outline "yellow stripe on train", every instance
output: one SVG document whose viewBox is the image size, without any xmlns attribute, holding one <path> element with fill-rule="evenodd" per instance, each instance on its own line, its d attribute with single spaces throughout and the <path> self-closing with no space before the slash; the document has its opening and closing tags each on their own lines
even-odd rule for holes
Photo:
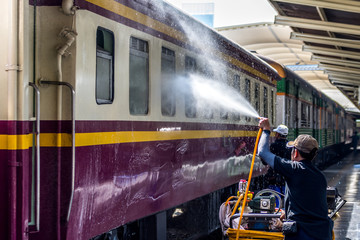
<svg viewBox="0 0 360 240">
<path fill-rule="evenodd" d="M 86 0 L 89 2 L 100 7 L 116 14 L 124 17 L 136 22 L 152 28 L 157 31 L 165 34 L 175 39 L 185 42 L 187 41 L 186 35 L 179 31 L 165 24 L 153 19 L 146 15 L 124 5 L 120 3 L 113 0 Z"/>
<path fill-rule="evenodd" d="M 251 131 L 220 131 L 222 130 L 214 131 L 205 131 L 197 130 L 199 131 L 192 130 L 194 131 L 188 130 L 190 131 L 180 131 L 158 132 L 141 131 L 131 132 L 117 132 L 95 133 L 80 133 L 76 134 L 76 146 L 85 146 L 100 145 L 122 143 L 139 142 L 160 141 L 164 141 L 186 139 L 203 139 L 210 138 L 233 137 L 255 137 L 257 132 Z"/>
<path fill-rule="evenodd" d="M 185 131 L 139 131 L 107 132 L 85 133 L 76 133 L 75 143 L 76 147 L 114 144 L 139 142 L 164 141 L 187 139 L 204 139 L 211 138 L 234 137 L 256 137 L 257 131 L 246 131 L 224 130 L 217 130 L 213 131 L 203 130 L 189 130 Z M 33 134 L 28 134 L 26 135 L 0 135 L 0 150 L 25 150 L 31 148 L 33 145 Z M 65 133 L 55 134 L 57 133 L 42 133 L 40 136 L 40 147 L 70 147 L 72 142 L 72 138 L 71 134 Z"/>
<path fill-rule="evenodd" d="M 32 134 L 27 134 L 23 135 L 0 135 L 0 150 L 20 150 L 27 149 L 31 146 L 33 141 Z"/>
</svg>

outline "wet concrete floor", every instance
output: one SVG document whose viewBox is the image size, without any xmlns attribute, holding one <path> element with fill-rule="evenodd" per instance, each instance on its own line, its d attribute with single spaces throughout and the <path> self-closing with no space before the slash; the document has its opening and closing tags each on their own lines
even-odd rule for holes
<svg viewBox="0 0 360 240">
<path fill-rule="evenodd" d="M 347 202 L 339 212 L 340 217 L 335 220 L 334 228 L 335 238 L 337 240 L 360 240 L 360 167 L 360 148 L 357 151 L 349 154 L 336 164 L 331 166 L 323 171 L 327 179 L 329 185 L 337 188 L 339 193 Z"/>
</svg>

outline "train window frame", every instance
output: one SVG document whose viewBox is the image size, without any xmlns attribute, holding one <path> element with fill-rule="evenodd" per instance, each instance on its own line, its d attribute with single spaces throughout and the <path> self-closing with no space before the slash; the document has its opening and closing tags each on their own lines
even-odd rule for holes
<svg viewBox="0 0 360 240">
<path fill-rule="evenodd" d="M 99 26 L 96 31 L 96 57 L 95 90 L 95 100 L 98 105 L 107 104 L 112 104 L 114 100 L 114 66 L 115 58 L 114 60 L 115 46 L 115 42 L 114 33 L 110 30 Z M 108 69 L 105 69 L 105 71 L 100 71 L 100 66 L 105 66 L 105 64 L 100 64 L 99 60 L 103 60 L 108 61 Z M 105 38 L 104 33 L 109 34 L 107 40 L 111 42 L 105 46 Z M 101 33 L 103 37 L 102 42 L 99 37 Z M 108 75 L 104 75 L 104 72 L 108 71 Z M 106 95 L 103 97 L 100 95 Z M 103 92 L 107 92 L 106 94 Z"/>
<path fill-rule="evenodd" d="M 220 119 L 224 121 L 229 119 L 229 112 L 227 108 L 225 107 L 220 107 L 219 116 L 220 114 Z M 226 88 L 231 88 L 231 79 L 228 78 L 228 76 L 223 75 L 225 76 L 220 76 L 221 79 L 227 79 L 223 81 L 221 83 L 222 85 L 223 83 Z"/>
<path fill-rule="evenodd" d="M 252 95 L 251 92 L 252 88 L 251 86 L 252 84 L 250 79 L 246 78 L 245 79 L 245 83 L 244 92 L 245 98 L 251 106 L 252 103 L 251 98 Z M 250 117 L 246 117 L 246 121 L 249 122 L 251 121 L 251 118 Z"/>
<path fill-rule="evenodd" d="M 260 113 L 260 106 L 261 90 L 260 83 L 256 82 L 255 81 L 254 92 L 254 105 L 253 105 L 257 113 Z"/>
<path fill-rule="evenodd" d="M 236 74 L 234 76 L 233 82 L 233 86 L 236 92 L 238 92 L 238 94 L 241 94 L 241 80 L 240 75 Z M 238 113 L 234 112 L 233 115 L 233 120 L 238 121 L 242 118 L 241 117 L 240 113 Z"/>
<path fill-rule="evenodd" d="M 186 89 L 189 91 L 185 91 L 184 95 L 185 107 L 185 116 L 188 118 L 195 118 L 197 117 L 197 113 L 196 100 L 192 93 L 191 94 L 190 87 L 191 87 L 189 84 L 189 89 Z M 189 79 L 190 76 L 188 75 L 196 73 L 197 68 L 197 63 L 195 58 L 191 57 L 186 55 L 184 60 L 185 66 L 185 72 Z"/>
<path fill-rule="evenodd" d="M 295 104 L 294 101 L 294 99 L 289 97 L 290 96 L 286 96 L 285 99 L 285 125 L 286 125 L 290 128 L 295 128 L 294 123 L 294 121 L 290 121 L 293 119 L 294 111 L 293 105 Z"/>
<path fill-rule="evenodd" d="M 300 127 L 305 128 L 310 128 L 311 119 L 310 118 L 310 113 L 311 111 L 310 106 L 309 104 L 304 102 L 300 102 Z"/>
<path fill-rule="evenodd" d="M 163 116 L 173 117 L 176 113 L 176 97 L 175 92 L 176 94 L 175 88 L 176 66 L 176 55 L 175 51 L 163 46 L 162 45 L 161 54 L 161 112 Z M 171 67 L 171 72 L 169 73 L 165 73 L 164 70 L 165 69 L 164 60 L 168 61 L 170 64 L 166 68 L 169 66 Z M 169 74 L 169 77 L 165 77 L 165 74 Z M 165 101 L 166 99 L 170 99 L 169 101 Z"/>
<path fill-rule="evenodd" d="M 270 107 L 270 111 L 271 121 L 272 124 L 275 124 L 275 113 L 276 99 L 276 95 L 275 95 L 276 93 L 274 88 L 271 88 L 270 105 L 271 103 Z"/>
<path fill-rule="evenodd" d="M 145 40 L 138 38 L 134 36 L 131 36 L 129 42 L 129 111 L 131 115 L 144 116 L 149 114 L 150 100 L 150 87 L 149 64 L 149 58 L 150 60 L 149 51 L 149 42 Z M 142 78 L 136 77 L 132 77 L 135 72 L 137 77 L 141 72 L 137 66 L 136 71 L 132 71 L 132 62 L 137 60 L 136 58 L 145 60 L 143 66 L 140 66 L 145 69 L 142 69 L 145 74 Z M 140 80 L 141 80 L 146 84 L 141 84 Z M 134 85 L 137 83 L 139 85 Z M 145 87 L 145 89 L 141 89 Z"/>
<path fill-rule="evenodd" d="M 202 103 L 197 110 L 199 114 L 198 113 L 199 117 L 201 115 L 202 118 L 210 120 L 210 119 L 214 119 L 214 108 L 211 103 Z M 202 69 L 201 70 L 199 66 L 198 72 L 206 79 L 213 80 L 211 81 L 216 81 L 215 74 L 213 70 L 211 65 L 205 63 L 202 67 Z"/>
<path fill-rule="evenodd" d="M 267 118 L 271 117 L 269 115 L 268 97 L 269 93 L 268 92 L 268 88 L 267 86 L 263 86 L 263 104 L 264 102 L 263 115 L 263 116 Z"/>
</svg>

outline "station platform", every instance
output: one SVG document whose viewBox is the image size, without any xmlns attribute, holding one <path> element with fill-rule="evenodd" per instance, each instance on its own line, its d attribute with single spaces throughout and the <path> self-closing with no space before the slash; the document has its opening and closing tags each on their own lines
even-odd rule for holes
<svg viewBox="0 0 360 240">
<path fill-rule="evenodd" d="M 337 163 L 329 167 L 323 171 L 327 179 L 329 186 L 337 188 L 339 193 L 347 203 L 340 209 L 339 213 L 340 217 L 335 220 L 334 225 L 335 240 L 360 240 L 360 166 L 360 149 L 358 148 L 357 150 L 347 155 Z"/>
</svg>

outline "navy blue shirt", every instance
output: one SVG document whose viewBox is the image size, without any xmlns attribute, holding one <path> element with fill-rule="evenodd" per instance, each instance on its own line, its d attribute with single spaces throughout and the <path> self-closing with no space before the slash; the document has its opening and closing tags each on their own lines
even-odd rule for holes
<svg viewBox="0 0 360 240">
<path fill-rule="evenodd" d="M 288 159 L 291 159 L 291 149 L 286 147 L 286 145 L 288 141 L 287 139 L 276 139 L 270 146 L 270 151 L 276 155 L 277 156 Z"/>
<path fill-rule="evenodd" d="M 307 234 L 315 239 L 324 240 L 328 240 L 332 239 L 332 232 L 333 222 L 328 216 L 328 210 L 326 196 L 327 181 L 324 175 L 314 166 L 312 164 L 310 160 L 303 160 L 298 162 L 278 157 L 273 154 L 269 151 L 269 131 L 264 131 L 260 140 L 258 155 L 265 160 L 274 170 L 284 176 L 286 182 L 285 197 L 285 211 L 287 219 L 290 219 L 296 221 L 299 227 Z"/>
<path fill-rule="evenodd" d="M 333 224 L 331 219 L 328 216 L 328 209 L 326 195 L 327 182 L 323 174 L 314 166 L 312 164 L 310 160 L 303 160 L 299 162 L 284 159 L 276 156 L 274 160 L 274 170 L 284 176 L 286 184 L 285 193 L 285 210 L 287 219 L 294 220 L 308 235 L 320 240 L 332 239 L 331 234 Z"/>
</svg>

